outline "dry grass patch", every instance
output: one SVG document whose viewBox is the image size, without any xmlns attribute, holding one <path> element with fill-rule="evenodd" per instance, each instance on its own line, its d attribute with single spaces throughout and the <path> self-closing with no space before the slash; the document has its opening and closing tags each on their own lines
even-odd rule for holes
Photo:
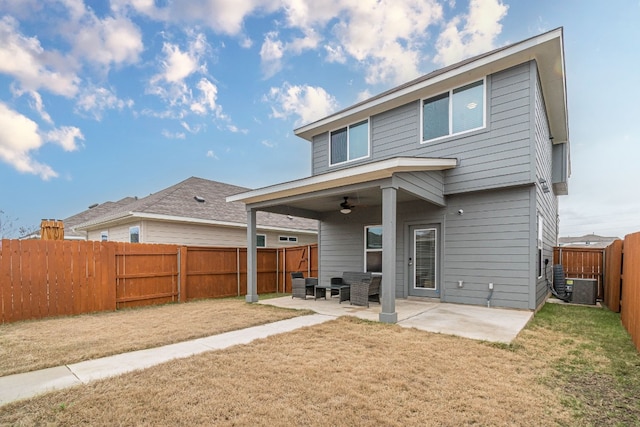
<svg viewBox="0 0 640 427">
<path fill-rule="evenodd" d="M 231 331 L 298 316 L 306 312 L 280 309 L 265 305 L 249 304 L 239 299 L 214 299 L 167 305 L 92 314 L 78 316 L 29 321 L 0 325 L 0 376 L 67 364 L 130 351 L 149 348 Z"/>
<path fill-rule="evenodd" d="M 550 373 L 545 355 L 529 356 L 535 352 L 526 343 L 513 346 L 497 346 L 470 340 L 348 318 L 341 319 L 256 341 L 250 344 L 170 362 L 153 368 L 20 402 L 0 408 L 0 424 L 19 425 L 164 425 L 181 426 L 204 425 L 312 425 L 459 426 L 463 425 L 510 426 L 571 425 L 571 420 L 541 378 Z"/>
</svg>

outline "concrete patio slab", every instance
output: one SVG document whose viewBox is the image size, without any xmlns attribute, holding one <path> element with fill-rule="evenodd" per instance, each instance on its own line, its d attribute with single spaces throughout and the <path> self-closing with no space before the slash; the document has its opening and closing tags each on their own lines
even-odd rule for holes
<svg viewBox="0 0 640 427">
<path fill-rule="evenodd" d="M 494 342 L 510 343 L 526 325 L 533 315 L 533 311 L 481 307 L 477 306 L 442 303 L 436 300 L 424 299 L 396 299 L 396 310 L 398 317 L 398 325 L 438 333 L 453 335 L 473 339 Z M 369 308 L 351 305 L 347 302 L 339 303 L 337 298 L 318 299 L 305 299 L 286 297 L 262 300 L 258 303 L 293 309 L 308 309 L 325 315 L 337 317 L 347 315 L 367 320 L 378 321 L 381 308 L 380 304 L 371 302 Z"/>
</svg>

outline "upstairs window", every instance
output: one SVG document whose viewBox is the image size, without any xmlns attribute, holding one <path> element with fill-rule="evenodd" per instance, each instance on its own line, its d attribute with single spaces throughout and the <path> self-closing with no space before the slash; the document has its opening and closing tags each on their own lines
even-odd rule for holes
<svg viewBox="0 0 640 427">
<path fill-rule="evenodd" d="M 258 247 L 265 248 L 266 246 L 266 235 L 262 234 L 257 234 L 256 237 L 256 246 Z"/>
<path fill-rule="evenodd" d="M 344 128 L 333 131 L 330 135 L 330 157 L 331 165 L 342 163 L 366 157 L 369 155 L 369 120 L 350 125 Z"/>
<path fill-rule="evenodd" d="M 447 136 L 482 128 L 485 126 L 485 88 L 484 79 L 455 89 L 422 101 L 422 138 L 423 142 Z"/>
</svg>

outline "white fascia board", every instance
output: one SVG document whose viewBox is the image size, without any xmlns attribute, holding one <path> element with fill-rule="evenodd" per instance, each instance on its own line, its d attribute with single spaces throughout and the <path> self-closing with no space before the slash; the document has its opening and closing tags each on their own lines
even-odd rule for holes
<svg viewBox="0 0 640 427">
<path fill-rule="evenodd" d="M 335 122 L 354 116 L 351 122 L 359 117 L 372 115 L 371 111 L 384 110 L 401 105 L 394 105 L 394 101 L 408 97 L 429 87 L 450 79 L 461 78 L 467 81 L 470 75 L 475 77 L 484 76 L 506 69 L 529 60 L 538 58 L 545 49 L 543 45 L 557 39 L 562 44 L 562 28 L 557 29 L 513 45 L 512 46 L 476 60 L 399 90 L 356 106 L 294 130 L 295 135 L 311 141 L 313 136 L 335 127 Z M 562 78 L 564 81 L 564 60 L 562 60 Z"/>
<path fill-rule="evenodd" d="M 302 179 L 283 183 L 226 197 L 227 202 L 239 201 L 248 204 L 283 198 L 348 185 L 372 181 L 391 177 L 395 173 L 401 172 L 422 171 L 451 169 L 457 166 L 457 159 L 445 158 L 426 158 L 399 157 L 339 170 Z"/>
</svg>

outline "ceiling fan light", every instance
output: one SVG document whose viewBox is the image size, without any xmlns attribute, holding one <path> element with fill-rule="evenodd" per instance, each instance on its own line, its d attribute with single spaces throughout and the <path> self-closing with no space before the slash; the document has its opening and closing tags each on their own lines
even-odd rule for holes
<svg viewBox="0 0 640 427">
<path fill-rule="evenodd" d="M 343 214 L 347 214 L 351 213 L 351 209 L 349 208 L 343 208 L 339 211 Z"/>
</svg>

